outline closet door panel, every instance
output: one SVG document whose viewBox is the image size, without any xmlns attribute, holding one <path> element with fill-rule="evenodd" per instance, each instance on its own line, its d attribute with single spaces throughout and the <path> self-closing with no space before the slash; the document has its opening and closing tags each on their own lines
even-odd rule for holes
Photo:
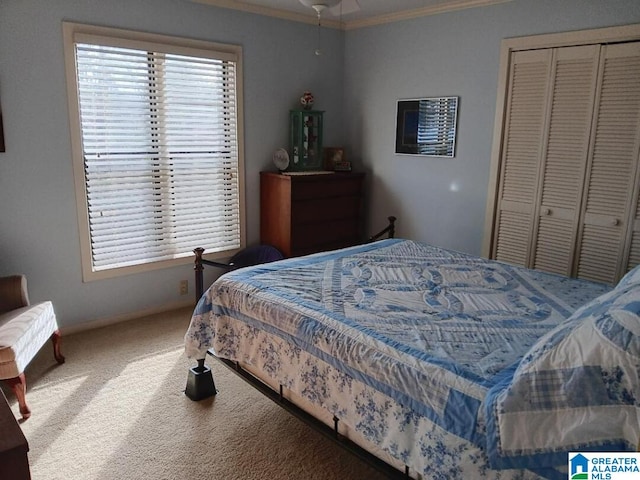
<svg viewBox="0 0 640 480">
<path fill-rule="evenodd" d="M 636 174 L 640 136 L 640 42 L 602 46 L 599 86 L 590 151 L 589 173 L 585 185 L 585 190 L 581 232 L 577 258 L 577 277 L 611 283 L 615 283 L 624 272 L 625 256 L 633 228 L 632 224 L 638 200 L 632 198 L 633 192 L 637 192 L 636 183 Z"/>
<path fill-rule="evenodd" d="M 528 206 L 517 203 L 511 205 L 507 202 L 503 202 L 504 206 L 500 213 L 500 221 L 496 245 L 496 259 L 516 265 L 525 266 L 528 261 L 528 246 L 530 242 L 531 228 L 531 210 Z"/>
<path fill-rule="evenodd" d="M 571 261 L 573 253 L 573 244 L 570 240 L 575 237 L 575 232 L 572 219 L 565 220 L 552 217 L 541 217 L 538 226 L 538 238 L 541 239 L 536 245 L 535 258 L 533 268 L 549 272 L 567 275 L 571 268 Z"/>
<path fill-rule="evenodd" d="M 599 45 L 556 49 L 554 53 L 548 127 L 542 162 L 543 173 L 540 179 L 540 203 L 537 212 L 537 221 L 534 233 L 534 257 L 532 266 L 537 269 L 565 275 L 571 275 L 578 226 L 588 150 L 588 143 L 593 113 L 593 106 L 599 58 Z"/>
<path fill-rule="evenodd" d="M 632 203 L 633 207 L 628 232 L 628 238 L 626 255 L 623 264 L 623 268 L 619 275 L 623 275 L 630 270 L 640 264 L 640 139 L 638 139 L 636 158 L 636 171 L 635 188 L 632 194 Z"/>
<path fill-rule="evenodd" d="M 623 274 L 640 264 L 640 197 L 636 191 L 635 214 L 633 219 L 633 223 L 630 234 L 630 246 L 629 253 Z"/>
<path fill-rule="evenodd" d="M 510 68 L 508 100 L 506 110 L 501 163 L 501 174 L 492 258 L 524 266 L 528 264 L 538 182 L 540 158 L 543 138 L 546 109 L 546 102 L 552 53 L 550 50 L 516 52 L 512 55 Z"/>
<path fill-rule="evenodd" d="M 614 229 L 596 224 L 585 224 L 583 232 L 583 236 L 580 254 L 580 261 L 578 265 L 578 277 L 581 278 L 613 284 L 616 280 L 617 264 L 621 249 L 620 246 L 620 229 Z"/>
</svg>

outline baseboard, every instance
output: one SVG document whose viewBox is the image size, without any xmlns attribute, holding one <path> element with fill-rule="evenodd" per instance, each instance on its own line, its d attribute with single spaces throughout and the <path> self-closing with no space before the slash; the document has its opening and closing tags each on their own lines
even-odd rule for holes
<svg viewBox="0 0 640 480">
<path fill-rule="evenodd" d="M 144 317 L 163 313 L 187 307 L 195 307 L 194 300 L 180 300 L 177 301 L 136 311 L 105 318 L 85 322 L 60 328 L 62 335 L 68 335 L 94 329 Z"/>
</svg>

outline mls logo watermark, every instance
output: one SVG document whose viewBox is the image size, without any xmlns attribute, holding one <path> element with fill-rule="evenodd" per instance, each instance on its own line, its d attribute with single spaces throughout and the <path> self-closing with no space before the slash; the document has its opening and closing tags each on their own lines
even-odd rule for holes
<svg viewBox="0 0 640 480">
<path fill-rule="evenodd" d="M 637 480 L 640 478 L 640 453 L 634 452 L 586 452 L 582 453 L 578 452 L 571 452 L 568 457 L 569 477 L 570 480 Z"/>
</svg>

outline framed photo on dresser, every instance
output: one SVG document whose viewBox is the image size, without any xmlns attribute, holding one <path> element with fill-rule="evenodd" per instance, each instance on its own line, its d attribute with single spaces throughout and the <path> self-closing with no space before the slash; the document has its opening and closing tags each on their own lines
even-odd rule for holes
<svg viewBox="0 0 640 480">
<path fill-rule="evenodd" d="M 344 148 L 340 147 L 327 147 L 323 149 L 324 160 L 323 165 L 325 170 L 334 171 L 351 171 L 351 163 L 348 161 L 346 159 Z"/>
<path fill-rule="evenodd" d="M 340 147 L 325 147 L 323 150 L 324 166 L 325 170 L 335 170 L 336 165 L 342 163 L 345 159 L 344 148 Z"/>
</svg>

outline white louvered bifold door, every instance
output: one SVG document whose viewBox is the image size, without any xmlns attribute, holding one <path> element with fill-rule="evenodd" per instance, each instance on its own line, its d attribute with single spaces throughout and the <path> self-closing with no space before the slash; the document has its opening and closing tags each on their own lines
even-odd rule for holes
<svg viewBox="0 0 640 480">
<path fill-rule="evenodd" d="M 637 199 L 633 194 L 637 189 L 638 146 L 640 139 L 640 42 L 608 45 L 602 47 L 600 74 L 590 149 L 589 173 L 585 183 L 585 197 L 575 273 L 578 277 L 611 283 L 615 283 L 625 270 L 626 262 L 625 255 L 629 252 L 630 224 L 636 215 Z M 637 251 L 637 242 L 630 250 Z"/>
<path fill-rule="evenodd" d="M 546 102 L 550 73 L 552 49 L 541 51 L 516 52 L 512 54 L 509 77 L 508 96 L 502 150 L 500 183 L 492 253 L 492 258 L 518 265 L 527 266 L 529 257 L 541 156 L 546 110 Z"/>
<path fill-rule="evenodd" d="M 622 273 L 627 272 L 636 266 L 640 264 L 640 195 L 638 192 L 638 185 L 639 180 L 637 171 L 636 182 L 636 189 L 635 196 L 636 200 L 635 205 L 635 214 L 632 219 L 629 235 L 629 244 L 628 253 L 626 256 L 626 267 Z M 638 160 L 640 163 L 640 156 Z"/>
<path fill-rule="evenodd" d="M 531 266 L 536 269 L 571 276 L 587 159 L 589 135 L 592 121 L 593 107 L 600 47 L 595 45 L 554 49 L 548 121 L 540 180 L 538 207 L 536 213 L 537 220 L 534 231 Z"/>
</svg>

